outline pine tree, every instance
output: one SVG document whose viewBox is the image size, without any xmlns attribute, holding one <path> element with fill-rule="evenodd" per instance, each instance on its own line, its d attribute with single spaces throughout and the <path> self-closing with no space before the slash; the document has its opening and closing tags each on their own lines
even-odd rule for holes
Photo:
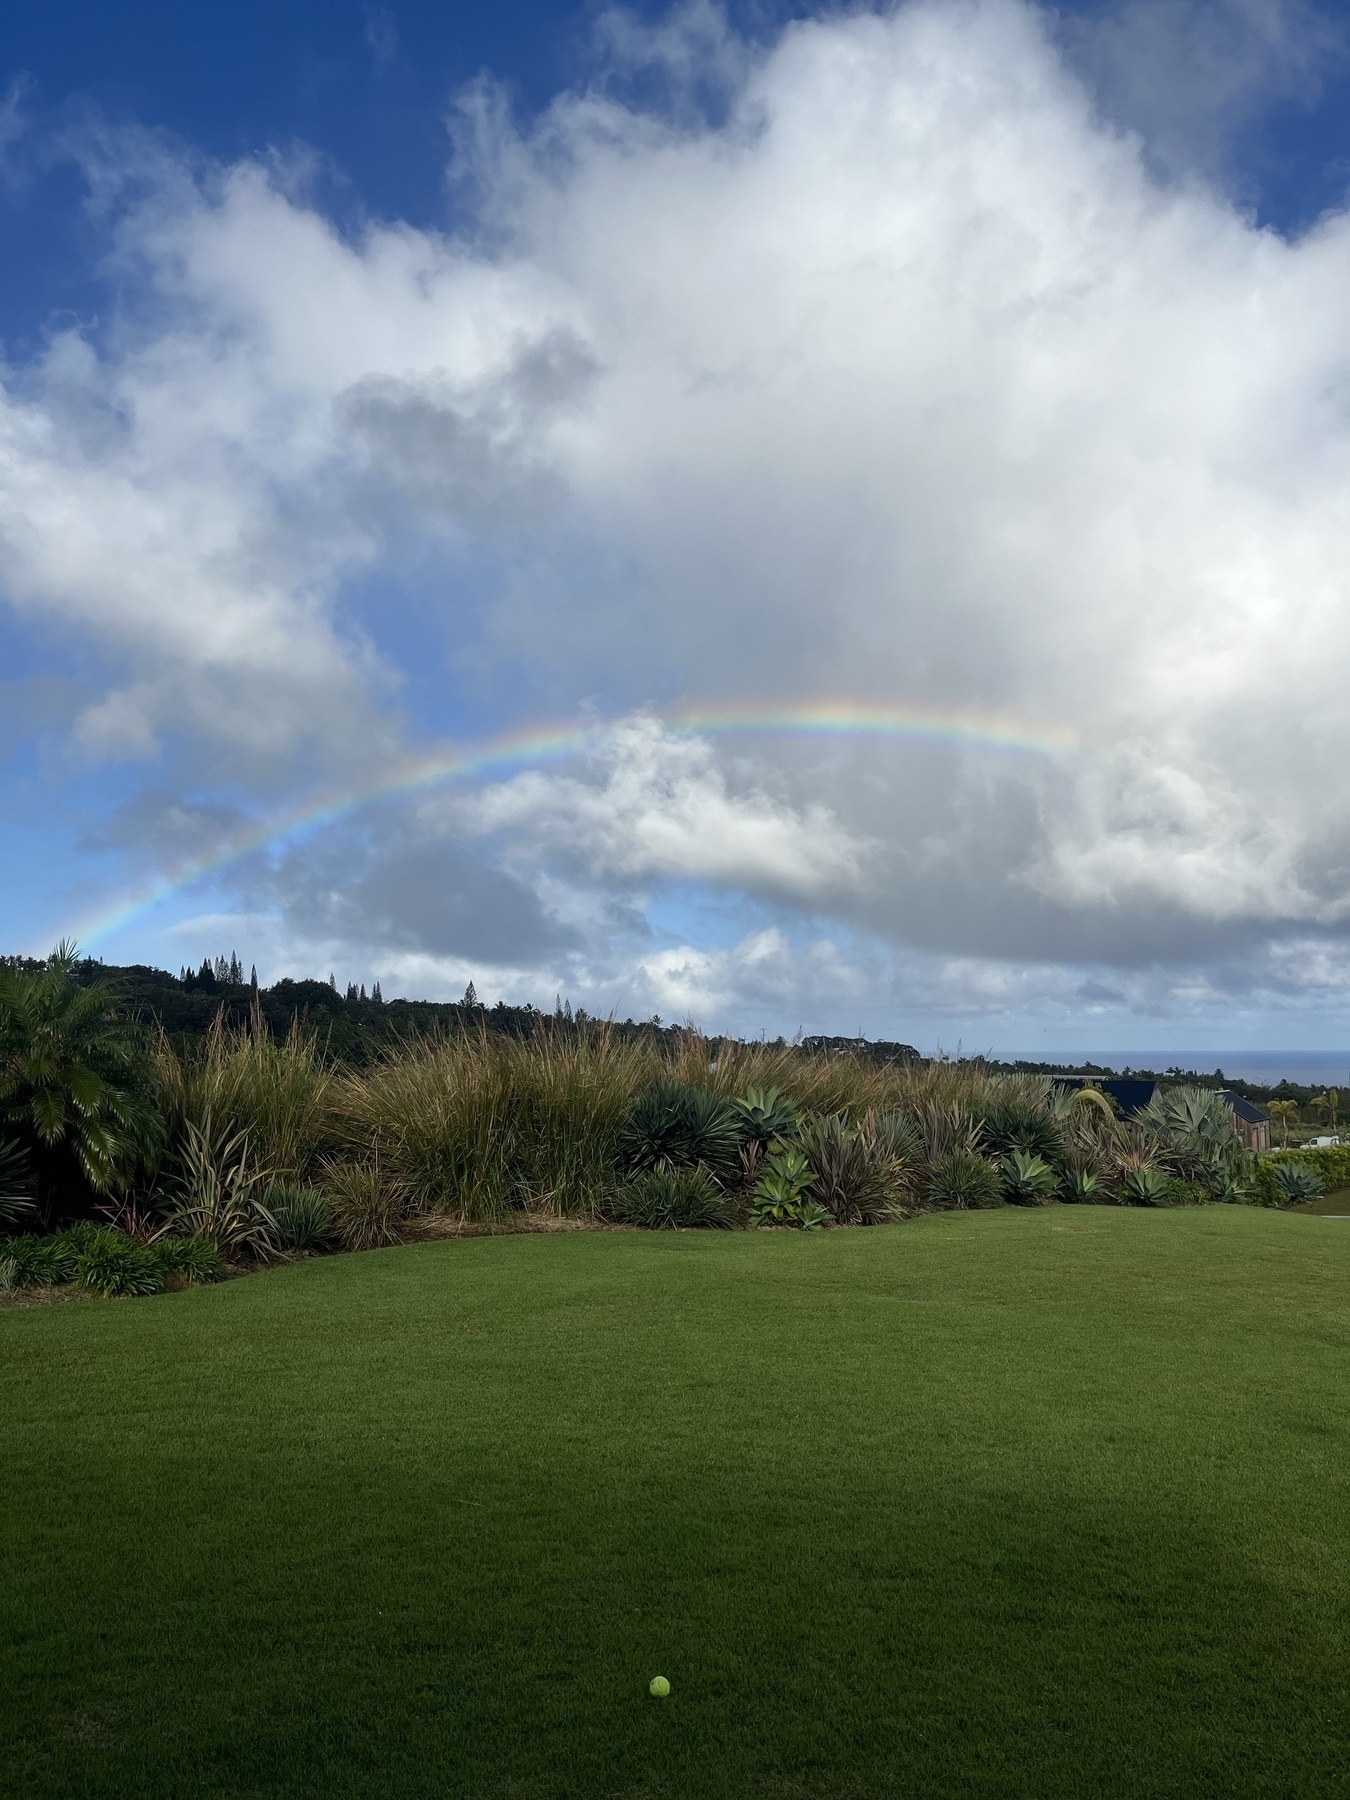
<svg viewBox="0 0 1350 1800">
<path fill-rule="evenodd" d="M 367 996 L 365 984 L 360 984 L 359 999 L 363 1003 L 367 1001 Z"/>
<path fill-rule="evenodd" d="M 471 979 L 466 988 L 461 1004 L 466 1008 L 476 1008 L 479 1003 L 474 982 Z"/>
<path fill-rule="evenodd" d="M 253 997 L 256 999 L 258 992 L 258 980 L 256 968 L 256 963 L 251 968 L 250 986 Z"/>
<path fill-rule="evenodd" d="M 355 983 L 349 982 L 346 989 L 345 998 L 347 1002 L 356 1002 L 358 995 L 357 987 Z"/>
<path fill-rule="evenodd" d="M 383 1004 L 381 988 L 378 980 L 373 983 L 371 998 L 375 1004 Z"/>
<path fill-rule="evenodd" d="M 229 979 L 232 985 L 240 985 L 242 981 L 242 968 L 236 953 L 232 952 L 230 960 L 229 973 Z"/>
<path fill-rule="evenodd" d="M 336 992 L 337 988 L 335 973 L 330 971 L 330 975 L 328 979 L 328 983 L 331 989 Z"/>
</svg>

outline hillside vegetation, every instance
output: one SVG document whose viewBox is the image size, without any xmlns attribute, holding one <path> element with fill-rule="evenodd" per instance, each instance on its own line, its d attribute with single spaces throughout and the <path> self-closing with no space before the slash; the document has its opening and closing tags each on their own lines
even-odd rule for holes
<svg viewBox="0 0 1350 1800">
<path fill-rule="evenodd" d="M 869 1226 L 930 1211 L 1068 1202 L 1149 1206 L 1304 1197 L 1322 1178 L 1307 1166 L 1278 1170 L 1279 1188 L 1263 1195 L 1223 1099 L 1200 1089 L 1177 1087 L 1126 1119 L 1102 1090 L 910 1056 L 884 1061 L 800 1046 L 711 1041 L 692 1030 L 635 1033 L 592 1021 L 534 1015 L 526 1032 L 491 1031 L 480 1021 L 392 1042 L 368 1065 L 352 1068 L 297 1016 L 279 1039 L 259 1004 L 239 1023 L 220 1007 L 203 1037 L 183 1039 L 143 1020 L 114 982 L 92 981 L 73 951 L 64 947 L 39 967 L 0 970 L 0 1227 L 0 1288 L 79 1283 L 103 1294 L 141 1294 L 285 1255 L 393 1244 L 430 1223 L 493 1224 L 545 1215 L 652 1228 Z"/>
</svg>

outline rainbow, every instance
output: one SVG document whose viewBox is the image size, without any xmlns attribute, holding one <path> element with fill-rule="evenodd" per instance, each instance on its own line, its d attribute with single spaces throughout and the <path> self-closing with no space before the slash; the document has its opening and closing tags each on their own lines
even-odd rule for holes
<svg viewBox="0 0 1350 1800">
<path fill-rule="evenodd" d="M 83 921 L 71 934 L 86 947 L 120 930 L 172 898 L 252 855 L 310 835 L 379 802 L 428 790 L 453 780 L 498 774 L 585 754 L 621 725 L 646 720 L 677 736 L 783 735 L 842 740 L 874 738 L 1043 756 L 1064 755 L 1078 746 L 1069 731 L 1036 726 L 1015 717 L 910 706 L 882 707 L 850 702 L 822 701 L 791 706 L 738 706 L 629 714 L 625 719 L 519 730 L 475 746 L 440 746 L 396 764 L 366 784 L 321 796 L 247 825 L 208 852 L 183 863 L 123 897 L 114 906 Z"/>
</svg>

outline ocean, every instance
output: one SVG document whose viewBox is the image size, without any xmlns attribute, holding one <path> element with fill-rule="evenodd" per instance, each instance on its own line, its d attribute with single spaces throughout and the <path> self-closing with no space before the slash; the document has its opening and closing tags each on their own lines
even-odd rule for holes
<svg viewBox="0 0 1350 1800">
<path fill-rule="evenodd" d="M 1350 1050 L 1296 1051 L 1209 1050 L 1194 1052 L 1142 1049 L 1129 1051 L 1093 1050 L 1052 1050 L 995 1052 L 1000 1060 L 1057 1061 L 1076 1066 L 1088 1062 L 1122 1072 L 1128 1068 L 1160 1072 L 1176 1067 L 1210 1076 L 1219 1068 L 1225 1075 L 1262 1085 L 1275 1085 L 1285 1079 L 1302 1086 L 1350 1088 Z"/>
</svg>

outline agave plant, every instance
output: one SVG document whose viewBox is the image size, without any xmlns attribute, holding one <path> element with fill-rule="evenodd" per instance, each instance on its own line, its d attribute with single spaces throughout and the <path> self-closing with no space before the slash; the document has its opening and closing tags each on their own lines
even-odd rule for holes
<svg viewBox="0 0 1350 1800">
<path fill-rule="evenodd" d="M 1060 1184 L 1060 1178 L 1055 1169 L 1039 1156 L 1024 1150 L 1014 1150 L 1001 1161 L 1000 1170 L 1005 1194 L 1013 1204 L 1024 1205 L 1043 1204 L 1055 1196 Z"/>
<path fill-rule="evenodd" d="M 1066 1202 L 1093 1203 L 1104 1197 L 1105 1191 L 1103 1183 L 1095 1171 L 1086 1166 L 1070 1166 L 1065 1172 L 1061 1189 L 1061 1196 Z"/>
<path fill-rule="evenodd" d="M 801 1211 L 816 1177 L 815 1172 L 799 1150 L 787 1148 L 771 1153 L 766 1159 L 753 1191 L 750 1218 L 751 1225 L 799 1223 Z"/>
<path fill-rule="evenodd" d="M 831 1222 L 831 1214 L 808 1195 L 799 1203 L 796 1214 L 796 1224 L 801 1231 L 815 1231 L 823 1228 Z"/>
<path fill-rule="evenodd" d="M 1282 1203 L 1287 1205 L 1319 1197 L 1324 1192 L 1325 1183 L 1321 1172 L 1311 1165 L 1303 1162 L 1281 1160 L 1274 1165 L 1273 1176 Z"/>
<path fill-rule="evenodd" d="M 1141 1206 L 1161 1206 L 1167 1203 L 1169 1191 L 1169 1182 L 1166 1173 L 1158 1167 L 1145 1164 L 1126 1171 L 1120 1185 L 1120 1196 L 1126 1203 Z"/>
<path fill-rule="evenodd" d="M 767 1148 L 776 1142 L 785 1142 L 795 1137 L 800 1123 L 800 1112 L 796 1105 L 776 1087 L 761 1088 L 751 1087 L 738 1099 L 731 1103 L 731 1109 L 743 1144 L 757 1143 Z"/>
<path fill-rule="evenodd" d="M 1234 1174 L 1224 1170 L 1219 1175 L 1214 1188 L 1214 1197 L 1222 1203 L 1247 1205 L 1253 1203 L 1254 1191 L 1251 1184 L 1243 1173 Z"/>
</svg>

